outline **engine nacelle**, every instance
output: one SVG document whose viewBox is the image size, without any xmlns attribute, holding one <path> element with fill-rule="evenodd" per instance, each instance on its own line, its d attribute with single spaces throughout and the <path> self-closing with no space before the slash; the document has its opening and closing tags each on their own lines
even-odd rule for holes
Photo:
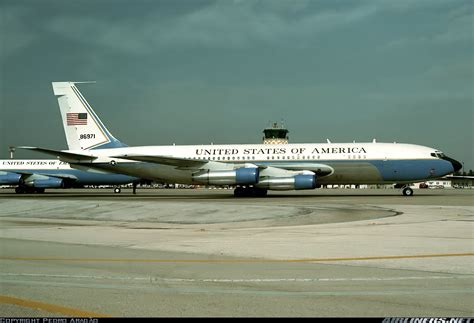
<svg viewBox="0 0 474 323">
<path fill-rule="evenodd" d="M 243 185 L 253 185 L 257 183 L 259 179 L 259 168 L 252 168 L 244 167 L 233 170 L 217 171 L 208 170 L 196 173 L 192 175 L 193 182 L 214 185 L 234 185 L 238 184 Z"/>
<path fill-rule="evenodd" d="M 20 181 L 21 177 L 21 175 L 20 174 L 5 172 L 0 172 L 0 185 L 18 185 Z"/>
<path fill-rule="evenodd" d="M 56 178 L 50 178 L 46 179 L 36 179 L 29 181 L 25 181 L 25 185 L 30 187 L 39 188 L 60 188 L 64 187 L 64 184 L 62 179 Z"/>
<path fill-rule="evenodd" d="M 296 175 L 292 177 L 272 177 L 260 180 L 256 187 L 264 189 L 275 190 L 298 190 L 313 189 L 317 187 L 317 181 L 315 175 Z"/>
</svg>

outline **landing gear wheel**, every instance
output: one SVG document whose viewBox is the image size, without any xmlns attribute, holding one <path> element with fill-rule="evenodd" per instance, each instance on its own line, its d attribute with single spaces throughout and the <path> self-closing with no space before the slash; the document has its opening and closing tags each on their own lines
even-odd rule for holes
<svg viewBox="0 0 474 323">
<path fill-rule="evenodd" d="M 404 196 L 413 196 L 413 190 L 409 187 L 405 187 L 402 192 Z"/>
<path fill-rule="evenodd" d="M 234 192 L 234 196 L 237 197 L 244 197 L 245 195 L 245 189 L 242 187 L 238 187 L 236 188 L 235 188 Z"/>
<path fill-rule="evenodd" d="M 257 188 L 253 187 L 237 187 L 234 191 L 234 196 L 237 197 L 264 197 L 268 194 L 266 189 Z"/>
<path fill-rule="evenodd" d="M 133 194 L 136 194 L 137 185 L 136 181 L 134 184 L 133 182 Z"/>
<path fill-rule="evenodd" d="M 17 194 L 21 194 L 25 193 L 24 189 L 21 187 L 16 187 L 15 189 L 15 193 Z"/>
<path fill-rule="evenodd" d="M 121 188 L 117 187 L 115 188 L 114 189 L 114 193 L 118 194 L 121 193 Z"/>
<path fill-rule="evenodd" d="M 266 189 L 254 188 L 253 196 L 259 197 L 263 197 L 267 196 L 268 191 Z"/>
</svg>

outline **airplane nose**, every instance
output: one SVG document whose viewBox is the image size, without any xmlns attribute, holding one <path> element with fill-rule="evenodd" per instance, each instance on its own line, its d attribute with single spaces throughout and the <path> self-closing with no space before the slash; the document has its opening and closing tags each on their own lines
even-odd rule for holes
<svg viewBox="0 0 474 323">
<path fill-rule="evenodd" d="M 459 162 L 453 159 L 451 160 L 450 160 L 453 166 L 455 172 L 459 171 L 462 167 L 462 164 Z"/>
<path fill-rule="evenodd" d="M 453 166 L 454 172 L 455 172 L 459 171 L 462 167 L 462 164 L 459 162 L 451 158 L 447 157 L 444 157 L 446 158 L 442 158 L 444 159 L 450 162 L 451 162 L 452 166 Z"/>
</svg>

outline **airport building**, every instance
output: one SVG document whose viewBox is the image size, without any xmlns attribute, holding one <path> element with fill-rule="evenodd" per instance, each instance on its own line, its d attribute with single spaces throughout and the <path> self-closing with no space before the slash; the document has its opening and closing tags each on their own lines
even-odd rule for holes
<svg viewBox="0 0 474 323">
<path fill-rule="evenodd" d="M 279 124 L 277 122 L 273 123 L 271 127 L 265 128 L 263 131 L 264 135 L 263 140 L 263 144 L 288 144 L 289 140 L 289 136 L 288 135 L 289 131 L 285 128 L 283 124 Z"/>
</svg>

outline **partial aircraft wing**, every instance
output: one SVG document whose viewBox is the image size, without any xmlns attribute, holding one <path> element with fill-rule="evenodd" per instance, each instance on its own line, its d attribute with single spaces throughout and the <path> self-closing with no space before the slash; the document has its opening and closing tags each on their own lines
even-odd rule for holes
<svg viewBox="0 0 474 323">
<path fill-rule="evenodd" d="M 135 155 L 118 155 L 111 158 L 115 158 L 154 163 L 178 167 L 179 168 L 200 168 L 210 162 L 210 160 L 199 160 L 182 158 L 165 156 Z M 289 171 L 311 171 L 315 173 L 319 176 L 326 176 L 331 174 L 335 171 L 333 168 L 327 165 L 318 163 L 281 163 L 283 164 L 273 165 L 271 167 Z M 254 163 L 258 168 L 263 169 L 269 167 L 266 163 Z M 228 166 L 229 165 L 218 161 L 213 161 L 214 164 L 220 164 Z"/>
<path fill-rule="evenodd" d="M 89 161 L 89 162 L 94 160 L 98 158 L 97 157 L 89 155 L 73 153 L 55 150 L 43 148 L 35 147 L 24 146 L 20 146 L 15 148 L 37 151 L 57 157 L 60 157 L 62 161 L 69 162 L 85 162 Z"/>
<path fill-rule="evenodd" d="M 51 177 L 56 178 L 70 180 L 77 180 L 77 177 L 73 175 L 67 174 L 52 174 L 41 172 L 30 172 L 14 170 L 10 170 L 7 172 L 19 174 L 23 176 L 27 176 L 39 175 L 47 177 Z"/>
<path fill-rule="evenodd" d="M 173 157 L 165 156 L 160 156 L 138 155 L 122 155 L 118 156 L 114 156 L 111 158 L 117 158 L 137 161 L 148 162 L 172 166 L 181 167 L 194 167 L 198 168 L 208 163 L 210 160 L 198 160 L 182 158 Z"/>
</svg>

